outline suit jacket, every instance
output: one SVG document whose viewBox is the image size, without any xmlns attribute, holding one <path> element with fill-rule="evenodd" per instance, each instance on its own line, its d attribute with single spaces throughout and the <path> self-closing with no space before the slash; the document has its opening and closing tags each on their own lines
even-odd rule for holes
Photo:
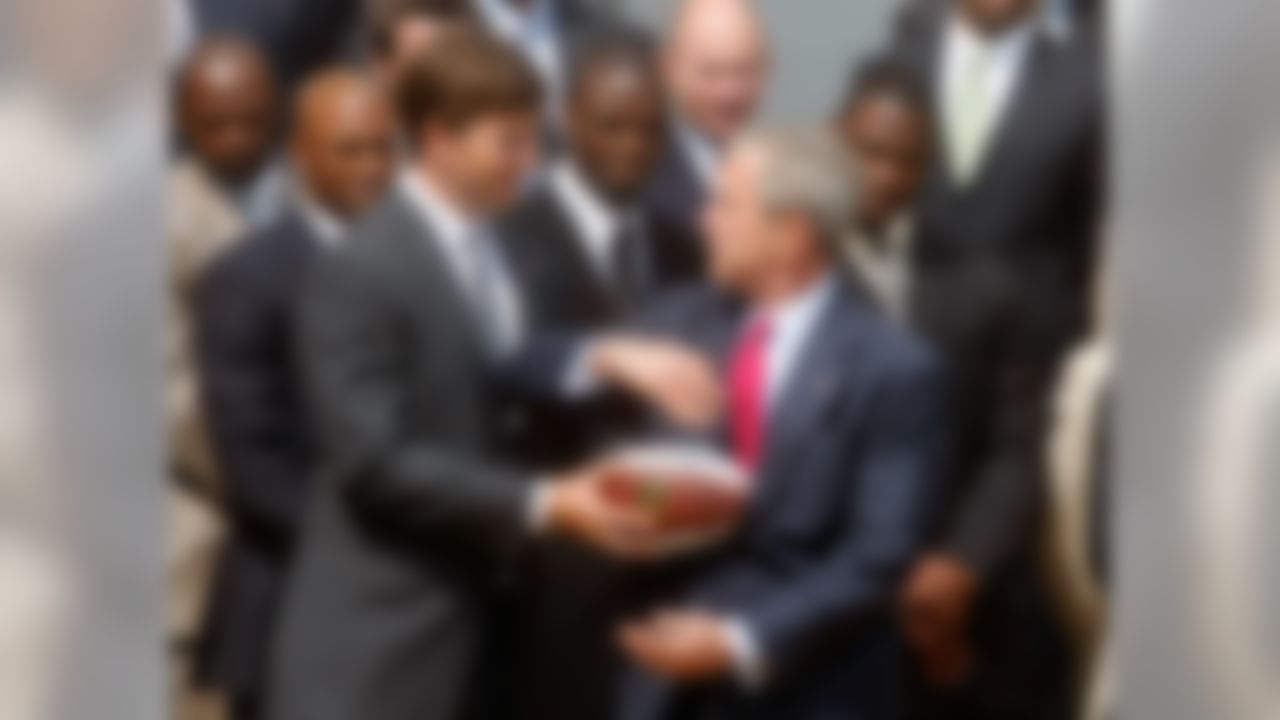
<svg viewBox="0 0 1280 720">
<path fill-rule="evenodd" d="M 613 627 L 629 608 L 644 579 L 590 550 L 552 539 L 534 557 L 520 604 L 527 656 L 521 666 L 521 718 L 597 720 L 609 716 L 615 703 L 614 688 L 620 661 L 612 635 Z M 700 259 L 668 236 L 648 231 L 645 240 L 648 285 L 638 297 L 628 297 L 618 285 L 595 270 L 575 220 L 550 185 L 544 185 L 504 220 L 501 237 L 524 300 L 529 328 L 542 336 L 596 332 L 619 322 L 647 298 L 675 284 L 692 279 L 700 273 Z M 645 414 L 634 401 L 613 392 L 570 405 L 557 401 L 533 401 L 528 409 L 527 431 L 521 439 L 519 456 L 532 466 L 555 469 L 581 463 L 610 444 L 636 435 L 646 422 Z"/>
<path fill-rule="evenodd" d="M 575 220 L 549 185 L 545 185 L 528 198 L 503 221 L 501 236 L 525 304 L 529 328 L 540 334 L 580 333 L 601 329 L 618 322 L 665 289 L 697 279 L 702 273 L 702 255 L 678 238 L 654 226 L 651 213 L 644 213 L 646 285 L 638 296 L 628 298 L 621 287 L 597 273 Z M 626 419 L 636 414 L 629 403 L 611 395 L 596 403 L 568 408 L 556 403 L 540 405 L 540 420 L 532 423 L 536 432 L 525 442 L 526 459 L 536 464 L 553 466 L 576 462 L 635 426 Z"/>
<path fill-rule="evenodd" d="M 198 347 L 211 436 L 225 476 L 230 533 L 223 551 L 202 641 L 201 675 L 207 682 L 241 696 L 254 696 L 261 688 L 268 645 L 313 471 L 314 449 L 310 441 L 295 342 L 296 308 L 305 274 L 321 246 L 301 215 L 289 213 L 227 254 L 207 272 L 198 301 Z"/>
<path fill-rule="evenodd" d="M 669 238 L 668 244 L 684 247 L 686 252 L 700 258 L 704 256 L 702 233 L 700 227 L 700 216 L 709 194 L 708 189 L 699 177 L 672 129 L 665 151 L 650 179 L 646 194 L 646 203 L 651 210 L 651 223 L 655 231 Z"/>
<path fill-rule="evenodd" d="M 1068 668 L 1044 669 L 1060 648 L 1028 628 L 1040 623 L 1046 637 L 1054 631 L 1037 590 L 1035 567 L 1036 527 L 1044 503 L 1043 438 L 1046 421 L 1045 390 L 1051 375 L 1028 324 L 1031 320 L 1018 283 L 1004 264 L 981 259 L 935 264 L 903 258 L 908 264 L 908 296 L 902 321 L 932 346 L 942 361 L 948 386 L 948 440 L 942 487 L 929 525 L 930 548 L 960 560 L 979 577 L 982 587 L 970 635 L 979 655 L 979 671 L 962 693 L 938 692 L 920 679 L 908 694 L 911 718 L 1011 718 L 1031 716 L 1035 707 L 1060 701 L 1045 684 L 1061 686 Z M 849 253 L 855 274 L 865 273 L 866 254 Z"/>
<path fill-rule="evenodd" d="M 919 250 L 938 263 L 956 261 L 972 255 L 994 257 L 1010 265 L 1021 279 L 1046 351 L 1057 356 L 1083 327 L 1098 248 L 1104 188 L 1102 79 L 1096 45 L 1088 33 L 1063 42 L 1037 32 L 1019 83 L 975 176 L 962 186 L 956 184 L 944 162 L 937 162 L 924 187 L 916 211 Z M 949 3 L 925 1 L 910 6 L 901 20 L 896 51 L 919 71 L 933 89 L 938 83 Z M 936 147 L 942 147 L 944 123 L 938 116 Z"/>
<path fill-rule="evenodd" d="M 169 632 L 178 643 L 189 643 L 201 625 L 223 531 L 219 503 L 223 490 L 208 440 L 204 414 L 200 405 L 194 343 L 196 290 L 207 266 L 240 239 L 245 224 L 238 209 L 196 161 L 184 158 L 170 173 L 169 236 L 168 371 L 166 398 L 169 429 L 170 471 L 174 481 L 171 507 L 172 563 L 169 569 Z"/>
<path fill-rule="evenodd" d="M 1002 264 L 974 261 L 955 265 L 932 266 L 918 263 L 914 268 L 909 313 L 912 330 L 928 342 L 941 359 L 947 376 L 949 435 L 943 486 L 932 526 L 931 543 L 964 562 L 986 581 L 1007 574 L 1018 560 L 1027 558 L 1026 549 L 1044 496 L 1040 457 L 1045 421 L 1044 397 L 1049 372 L 1035 346 L 1017 281 Z"/>
<path fill-rule="evenodd" d="M 769 673 L 769 684 L 759 694 L 747 694 L 731 682 L 684 690 L 637 670 L 629 675 L 620 712 L 628 720 L 668 718 L 892 718 L 897 647 L 890 611 L 899 576 L 922 542 L 942 438 L 942 386 L 937 364 L 924 346 L 882 321 L 850 285 L 842 285 L 824 310 L 772 412 L 766 446 L 749 513 L 735 539 L 700 564 L 683 593 L 686 602 L 742 619 L 756 638 Z M 665 302 L 645 323 L 653 330 L 692 343 L 725 363 L 742 321 L 742 311 L 718 292 L 696 291 Z"/>
<path fill-rule="evenodd" d="M 278 633 L 266 716 L 275 720 L 454 719 L 469 711 L 489 638 L 491 599 L 513 581 L 527 542 L 527 490 L 520 475 L 493 462 L 502 453 L 497 429 L 503 414 L 470 309 L 428 227 L 399 190 L 353 231 L 348 243 L 316 264 L 302 304 L 300 342 L 309 403 L 320 430 L 321 468 Z M 486 697 L 501 697 L 505 691 L 489 685 Z"/>
</svg>

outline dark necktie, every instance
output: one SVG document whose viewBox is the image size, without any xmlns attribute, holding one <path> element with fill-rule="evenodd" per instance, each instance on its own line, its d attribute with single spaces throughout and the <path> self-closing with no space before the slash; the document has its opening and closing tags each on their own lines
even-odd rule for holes
<svg viewBox="0 0 1280 720">
<path fill-rule="evenodd" d="M 633 306 L 640 302 L 648 289 L 649 269 L 645 234 L 640 222 L 634 218 L 626 218 L 619 227 L 612 248 L 612 264 L 616 286 L 623 303 L 628 306 Z"/>
</svg>

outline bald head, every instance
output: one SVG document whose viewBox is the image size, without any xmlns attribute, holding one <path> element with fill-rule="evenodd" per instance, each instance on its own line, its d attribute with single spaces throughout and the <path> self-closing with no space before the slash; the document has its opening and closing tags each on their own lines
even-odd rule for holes
<svg viewBox="0 0 1280 720">
<path fill-rule="evenodd" d="M 683 119 L 714 142 L 724 143 L 749 123 L 755 112 L 769 70 L 770 52 L 763 28 L 750 0 L 683 0 L 675 13 L 665 49 L 664 72 L 674 102 Z"/>
<path fill-rule="evenodd" d="M 314 75 L 299 91 L 295 101 L 291 145 L 291 157 L 294 169 L 310 196 L 333 213 L 348 218 L 361 214 L 380 197 L 390 177 L 395 147 L 395 122 L 389 103 L 377 83 L 354 71 L 343 69 L 334 69 Z"/>
<path fill-rule="evenodd" d="M 252 178 L 268 157 L 274 139 L 277 114 L 276 88 L 267 60 L 257 48 L 246 40 L 234 37 L 213 37 L 203 41 L 193 49 L 181 71 L 178 82 L 178 115 L 182 136 L 190 150 L 218 179 L 229 184 L 240 184 Z"/>
</svg>

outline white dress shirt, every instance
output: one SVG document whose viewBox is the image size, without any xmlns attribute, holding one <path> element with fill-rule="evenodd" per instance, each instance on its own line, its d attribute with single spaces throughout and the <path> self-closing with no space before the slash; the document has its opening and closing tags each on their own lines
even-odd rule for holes
<svg viewBox="0 0 1280 720">
<path fill-rule="evenodd" d="M 400 175 L 399 188 L 431 230 L 430 234 L 445 258 L 452 276 L 478 317 L 486 314 L 479 299 L 481 293 L 492 293 L 493 306 L 498 317 L 488 321 L 481 316 L 478 322 L 487 323 L 496 320 L 500 326 L 497 330 L 501 353 L 512 352 L 521 341 L 524 331 L 522 310 L 513 279 L 484 221 L 467 215 L 451 203 L 418 171 L 407 168 Z M 526 503 L 525 523 L 533 533 L 542 533 L 548 528 L 548 494 L 545 480 L 539 479 L 531 484 Z M 482 260 L 490 263 L 488 272 L 482 272 L 478 265 Z"/>
<path fill-rule="evenodd" d="M 853 233 L 846 244 L 846 256 L 852 268 L 888 316 L 897 323 L 904 324 L 909 320 L 910 306 L 910 295 L 912 290 L 911 247 L 912 223 L 908 218 L 903 217 L 890 223 L 886 229 L 884 237 L 877 242 L 861 231 Z"/>
<path fill-rule="evenodd" d="M 345 222 L 318 201 L 304 189 L 298 186 L 294 193 L 294 205 L 313 237 L 323 249 L 332 249 L 340 245 L 348 229 Z"/>
<path fill-rule="evenodd" d="M 491 348 L 502 355 L 514 350 L 523 338 L 524 328 L 523 313 L 514 281 L 497 246 L 493 233 L 485 220 L 468 216 L 441 194 L 421 172 L 407 168 L 401 175 L 399 187 L 431 230 L 430 235 L 444 257 L 452 276 L 480 322 L 494 332 L 497 347 Z"/>
<path fill-rule="evenodd" d="M 231 194 L 234 204 L 242 215 L 248 228 L 252 230 L 261 230 L 271 225 L 279 217 L 281 210 L 287 205 L 290 190 L 286 172 L 278 161 L 271 161 L 243 186 L 232 190 Z"/>
<path fill-rule="evenodd" d="M 673 122 L 676 141 L 681 152 L 692 168 L 696 178 L 702 187 L 709 187 L 713 184 L 720 162 L 721 152 L 717 145 L 683 119 L 678 118 Z"/>
<path fill-rule="evenodd" d="M 765 356 L 766 385 L 765 392 L 767 413 L 771 414 L 788 386 L 834 290 L 835 282 L 833 275 L 828 274 L 814 282 L 806 289 L 779 304 L 752 314 L 746 325 L 762 321 L 768 323 L 769 331 Z M 744 688 L 753 691 L 762 690 L 768 680 L 768 664 L 756 635 L 745 619 L 731 616 L 727 623 L 727 637 L 733 658 L 735 675 Z"/>
<path fill-rule="evenodd" d="M 770 413 L 789 382 L 834 287 L 835 282 L 833 276 L 828 274 L 812 283 L 804 290 L 781 303 L 755 313 L 749 322 L 756 322 L 763 318 L 767 323 L 770 330 L 766 352 L 766 407 Z"/>
<path fill-rule="evenodd" d="M 1038 25 L 1035 19 L 1029 20 L 994 37 L 983 35 L 954 13 L 946 24 L 937 92 L 938 107 L 943 108 L 946 137 L 955 137 L 955 124 L 962 122 L 957 112 L 964 91 L 968 69 L 985 56 L 985 69 L 981 81 L 983 109 L 978 158 L 984 157 L 998 128 L 1006 114 L 1023 75 Z M 956 163 L 952 155 L 953 168 Z"/>
<path fill-rule="evenodd" d="M 617 278 L 619 270 L 616 266 L 616 245 L 623 229 L 631 223 L 637 223 L 641 220 L 633 210 L 622 210 L 609 203 L 588 183 L 577 166 L 563 159 L 552 168 L 549 179 L 551 190 L 563 209 L 569 214 L 579 240 L 584 244 L 582 248 L 599 277 L 609 282 Z"/>
</svg>

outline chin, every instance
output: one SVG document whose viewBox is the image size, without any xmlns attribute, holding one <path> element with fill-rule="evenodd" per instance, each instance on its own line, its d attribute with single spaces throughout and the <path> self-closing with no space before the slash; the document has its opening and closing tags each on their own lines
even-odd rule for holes
<svg viewBox="0 0 1280 720">
<path fill-rule="evenodd" d="M 727 290 L 734 291 L 741 283 L 730 269 L 726 268 L 718 268 L 713 265 L 708 268 L 707 275 L 707 280 L 714 286 Z"/>
</svg>

